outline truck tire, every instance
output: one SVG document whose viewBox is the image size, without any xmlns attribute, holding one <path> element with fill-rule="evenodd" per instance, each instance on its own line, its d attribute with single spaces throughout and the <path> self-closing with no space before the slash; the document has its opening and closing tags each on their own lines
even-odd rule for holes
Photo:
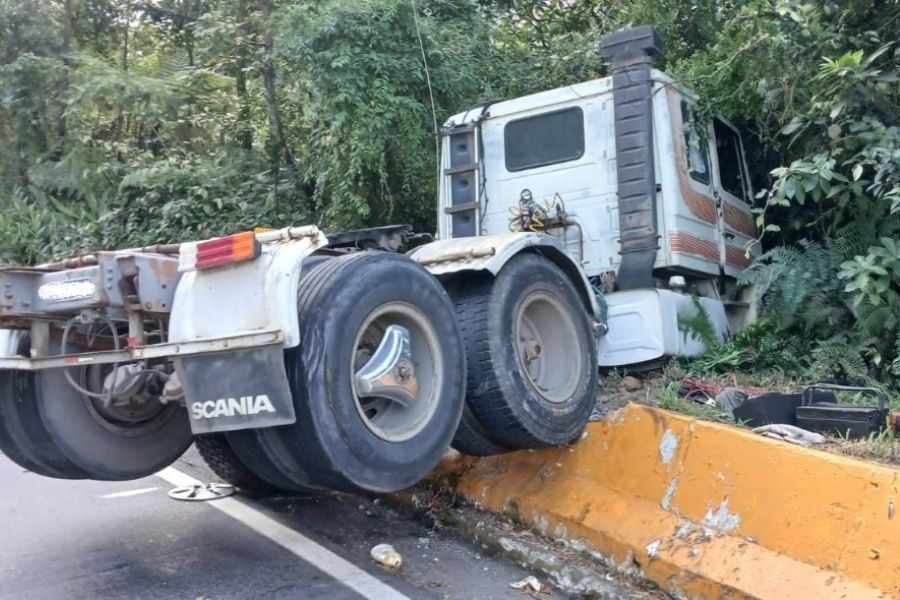
<svg viewBox="0 0 900 600">
<path fill-rule="evenodd" d="M 41 419 L 35 397 L 34 373 L 15 371 L 0 371 L 0 451 L 24 469 L 43 476 L 64 479 L 84 479 L 88 475 L 67 459 L 51 439 Z"/>
<path fill-rule="evenodd" d="M 465 384 L 465 355 L 450 299 L 435 278 L 404 255 L 365 251 L 332 258 L 311 273 L 299 288 L 298 303 L 301 343 L 290 354 L 287 364 L 298 420 L 294 424 L 262 431 L 263 435 L 278 435 L 296 463 L 323 485 L 336 490 L 358 493 L 389 493 L 415 484 L 434 468 L 449 445 L 461 416 Z M 385 339 L 393 325 L 391 340 L 403 339 L 402 331 L 407 331 L 408 354 L 394 355 L 391 372 L 405 392 L 365 389 L 358 376 L 380 346 L 390 346 Z"/>
<path fill-rule="evenodd" d="M 99 401 L 88 398 L 71 386 L 60 369 L 49 369 L 35 374 L 35 397 L 41 420 L 52 442 L 70 462 L 83 471 L 88 478 L 100 480 L 130 480 L 148 476 L 169 465 L 179 458 L 193 441 L 185 407 L 172 403 L 164 405 L 151 400 L 143 408 L 105 406 Z M 87 370 L 96 367 L 79 367 Z"/>
<path fill-rule="evenodd" d="M 501 445 L 494 441 L 490 435 L 466 403 L 461 420 L 452 442 L 452 447 L 461 453 L 473 456 L 489 456 L 511 452 L 510 448 Z"/>
<path fill-rule="evenodd" d="M 265 493 L 275 491 L 273 487 L 252 473 L 233 451 L 223 434 L 213 434 L 196 435 L 193 442 L 204 461 L 214 474 L 225 482 L 245 491 L 260 493 Z"/>
<path fill-rule="evenodd" d="M 457 316 L 465 342 L 468 361 L 467 406 L 494 444 L 512 449 L 536 448 L 566 443 L 576 438 L 584 428 L 593 407 L 597 377 L 596 347 L 588 315 L 571 281 L 553 262 L 539 255 L 527 253 L 514 256 L 493 279 L 475 279 L 460 291 L 456 303 Z M 466 439 L 458 437 L 457 443 L 462 449 Z"/>
<path fill-rule="evenodd" d="M 454 449 L 464 454 L 472 456 L 488 456 L 506 453 L 511 451 L 511 449 L 496 442 L 472 411 L 467 402 L 465 402 L 460 422 L 451 444 Z M 442 281 L 456 307 L 458 303 L 460 290 L 465 287 L 470 286 L 481 279 L 489 281 L 493 278 L 489 275 L 468 273 L 464 277 L 456 278 L 454 282 L 448 285 L 449 281 Z"/>
<path fill-rule="evenodd" d="M 266 445 L 262 443 L 261 438 L 264 430 L 240 430 L 224 433 L 229 445 L 233 449 L 237 458 L 257 477 L 275 490 L 293 493 L 308 493 L 318 488 L 305 481 L 296 481 L 287 474 L 285 469 L 279 468 L 279 463 L 285 461 L 284 457 L 274 458 L 269 452 Z"/>
<path fill-rule="evenodd" d="M 309 471 L 310 467 L 295 459 L 280 436 L 267 429 L 229 432 L 225 434 L 235 452 L 237 458 L 241 461 L 273 490 L 297 493 L 306 493 L 328 490 Z M 314 271 L 332 257 L 325 255 L 313 255 L 303 260 L 300 285 L 301 290 L 306 281 Z M 290 350 L 285 352 L 286 373 L 291 371 L 290 362 L 296 359 L 297 353 Z M 305 388 L 289 381 L 293 398 L 306 393 Z M 297 418 L 304 418 L 298 414 Z"/>
</svg>

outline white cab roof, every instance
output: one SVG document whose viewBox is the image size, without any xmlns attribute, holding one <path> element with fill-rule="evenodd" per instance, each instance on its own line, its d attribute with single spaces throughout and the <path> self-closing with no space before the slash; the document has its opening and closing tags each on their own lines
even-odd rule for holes
<svg viewBox="0 0 900 600">
<path fill-rule="evenodd" d="M 567 86 L 553 89 L 490 104 L 489 109 L 490 118 L 503 117 L 538 108 L 547 107 L 580 99 L 604 94 L 610 92 L 612 88 L 612 77 L 609 76 Z M 482 107 L 477 107 L 454 115 L 444 123 L 445 127 L 455 126 L 477 121 L 482 116 Z M 659 70 L 653 69 L 651 75 L 653 81 L 669 85 L 676 85 L 672 78 Z"/>
</svg>

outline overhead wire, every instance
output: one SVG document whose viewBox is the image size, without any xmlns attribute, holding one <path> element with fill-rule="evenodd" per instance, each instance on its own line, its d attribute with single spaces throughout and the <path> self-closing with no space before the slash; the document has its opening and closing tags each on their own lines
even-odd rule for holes
<svg viewBox="0 0 900 600">
<path fill-rule="evenodd" d="M 415 0 L 410 0 L 422 59 L 431 106 L 435 152 L 436 184 L 440 187 L 441 175 L 441 165 L 439 135 L 436 113 L 436 109 L 427 58 L 424 46 L 423 38 L 419 21 L 418 6 Z M 440 204 L 439 199 L 436 214 L 441 219 Z"/>
<path fill-rule="evenodd" d="M 409 0 L 413 10 L 413 14 L 422 60 L 430 100 L 433 123 L 433 130 L 435 142 L 435 154 L 439 169 L 439 155 L 438 124 L 436 114 L 436 107 L 430 75 L 430 71 L 424 46 L 423 38 L 419 21 L 418 8 L 416 0 Z"/>
</svg>

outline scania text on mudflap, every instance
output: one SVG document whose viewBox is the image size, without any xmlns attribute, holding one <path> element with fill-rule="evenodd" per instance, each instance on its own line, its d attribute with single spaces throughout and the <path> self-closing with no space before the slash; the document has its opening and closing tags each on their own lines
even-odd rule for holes
<svg viewBox="0 0 900 600">
<path fill-rule="evenodd" d="M 193 441 L 216 475 L 241 489 L 385 493 L 413 485 L 434 468 L 449 445 L 467 454 L 484 455 L 569 443 L 579 438 L 594 406 L 599 366 L 648 365 L 672 355 L 700 353 L 704 344 L 681 325 L 702 315 L 721 338 L 740 329 L 754 314 L 735 281 L 750 260 L 743 249 L 756 234 L 748 204 L 751 194 L 739 134 L 723 119 L 702 125 L 691 113 L 692 96 L 649 64 L 663 49 L 654 28 L 642 27 L 609 35 L 603 45 L 613 76 L 480 107 L 451 117 L 444 127 L 436 240 L 425 243 L 405 225 L 324 235 L 315 225 L 242 233 L 212 239 L 90 254 L 31 267 L 0 269 L 0 450 L 25 469 L 50 477 L 120 480 L 144 477 L 175 461 Z"/>
</svg>

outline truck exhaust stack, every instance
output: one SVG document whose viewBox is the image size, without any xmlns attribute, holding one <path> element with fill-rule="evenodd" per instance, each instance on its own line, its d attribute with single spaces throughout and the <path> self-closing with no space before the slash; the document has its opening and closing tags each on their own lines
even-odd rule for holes
<svg viewBox="0 0 900 600">
<path fill-rule="evenodd" d="M 617 275 L 617 288 L 624 290 L 654 287 L 653 269 L 659 244 L 656 203 L 656 176 L 654 162 L 651 61 L 663 53 L 663 43 L 656 29 L 650 25 L 615 32 L 602 41 L 603 56 L 612 64 L 614 115 L 621 253 L 622 259 Z"/>
</svg>

